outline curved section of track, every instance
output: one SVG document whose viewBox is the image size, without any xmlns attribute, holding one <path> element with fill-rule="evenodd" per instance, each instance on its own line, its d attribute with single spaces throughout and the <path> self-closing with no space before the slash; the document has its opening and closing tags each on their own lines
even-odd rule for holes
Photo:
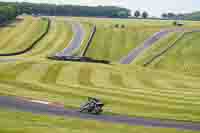
<svg viewBox="0 0 200 133">
<path fill-rule="evenodd" d="M 72 39 L 68 47 L 66 47 L 63 51 L 56 54 L 56 55 L 61 56 L 72 56 L 74 50 L 78 49 L 81 45 L 83 41 L 85 36 L 85 32 L 84 29 L 80 23 L 72 23 L 72 29 L 74 34 Z"/>
<path fill-rule="evenodd" d="M 62 106 L 57 106 L 48 102 L 43 101 L 31 100 L 30 100 L 19 98 L 4 96 L 0 96 L 0 107 L 2 107 L 21 111 L 30 112 L 37 114 L 44 114 L 61 116 L 66 117 L 72 117 L 84 119 L 95 120 L 104 121 L 106 122 L 119 123 L 131 125 L 139 125 L 153 127 L 158 127 L 173 128 L 187 130 L 191 130 L 200 131 L 200 123 L 184 122 L 178 121 L 166 120 L 148 119 L 136 117 L 121 116 L 119 115 L 115 116 L 109 115 L 92 115 L 88 114 L 80 113 L 76 110 L 66 109 Z"/>
<path fill-rule="evenodd" d="M 173 32 L 181 32 L 187 29 L 177 28 L 179 29 L 171 29 L 163 30 L 159 32 L 156 33 L 149 38 L 142 44 L 140 45 L 136 48 L 131 51 L 128 55 L 124 57 L 120 60 L 120 64 L 129 64 L 140 55 L 143 51 L 147 49 L 157 41 L 159 40 L 168 34 L 168 33 Z"/>
</svg>

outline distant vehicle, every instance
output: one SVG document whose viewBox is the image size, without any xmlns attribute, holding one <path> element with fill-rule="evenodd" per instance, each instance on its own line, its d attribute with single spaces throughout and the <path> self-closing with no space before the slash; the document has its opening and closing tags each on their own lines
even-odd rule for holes
<svg viewBox="0 0 200 133">
<path fill-rule="evenodd" d="M 99 99 L 95 98 L 89 97 L 87 102 L 82 106 L 80 108 L 80 112 L 84 112 L 96 114 L 99 114 L 103 112 L 103 109 L 102 109 L 104 105 Z"/>
<path fill-rule="evenodd" d="M 175 21 L 174 20 L 173 25 L 178 26 L 184 26 L 184 23 L 179 21 Z"/>
<path fill-rule="evenodd" d="M 48 59 L 62 61 L 71 61 L 80 62 L 84 62 L 97 63 L 110 64 L 110 62 L 105 60 L 97 60 L 87 57 L 72 56 L 65 56 L 53 55 L 55 56 L 51 56 L 47 57 Z"/>
</svg>

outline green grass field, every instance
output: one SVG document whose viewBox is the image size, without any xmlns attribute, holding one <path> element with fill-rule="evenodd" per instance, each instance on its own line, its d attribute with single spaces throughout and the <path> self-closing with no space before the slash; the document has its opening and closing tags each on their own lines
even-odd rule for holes
<svg viewBox="0 0 200 133">
<path fill-rule="evenodd" d="M 200 33 L 198 32 L 194 33 L 186 33 L 184 37 L 175 44 L 175 46 L 170 49 L 165 53 L 161 56 L 155 59 L 148 67 L 155 69 L 159 69 L 171 71 L 177 71 L 180 73 L 188 74 L 192 76 L 199 77 L 200 73 L 199 68 L 199 54 L 200 50 L 199 49 L 199 44 L 198 46 L 200 39 L 199 40 Z M 182 33 L 171 33 L 170 35 L 165 38 L 162 39 L 155 44 L 151 48 L 146 51 L 140 56 L 137 59 L 133 64 L 142 65 L 147 61 L 153 57 L 158 53 L 161 51 L 173 42 Z"/>
<path fill-rule="evenodd" d="M 63 18 L 53 18 L 49 32 L 32 50 L 25 54 L 16 56 L 16 58 L 20 57 L 21 61 L 11 62 L 1 62 L 0 67 L 0 94 L 5 95 L 20 96 L 63 103 L 66 108 L 78 108 L 81 103 L 86 100 L 88 96 L 92 96 L 100 98 L 106 103 L 105 109 L 105 113 L 116 114 L 163 119 L 168 119 L 194 121 L 200 122 L 200 98 L 199 67 L 198 63 L 199 49 L 198 45 L 200 33 L 188 34 L 185 38 L 178 42 L 176 46 L 148 67 L 141 67 L 143 63 L 172 42 L 178 37 L 180 33 L 173 33 L 162 39 L 138 58 L 132 65 L 125 65 L 113 64 L 109 65 L 82 63 L 62 62 L 46 60 L 45 57 L 61 50 L 66 47 L 73 35 L 71 25 L 63 20 Z M 92 22 L 97 25 L 97 33 L 87 54 L 87 56 L 93 57 L 99 59 L 107 59 L 116 62 L 130 51 L 141 43 L 155 32 L 159 31 L 162 28 L 172 27 L 172 21 L 138 20 L 115 19 L 73 18 L 73 20 L 80 21 L 83 25 L 86 32 L 86 36 L 82 46 L 76 53 L 80 54 L 85 45 L 90 34 Z M 25 132 L 32 133 L 36 131 L 49 132 L 86 132 L 120 132 L 155 133 L 160 132 L 173 133 L 185 132 L 171 129 L 164 129 L 136 127 L 114 124 L 106 124 L 101 122 L 70 119 L 65 120 L 64 118 L 33 115 L 29 113 L 17 112 L 13 113 L 4 109 L 0 109 L 0 120 L 5 121 L 4 125 L 0 125 L 0 131 L 7 133 Z M 20 42 L 25 42 L 36 35 L 27 31 L 27 25 L 35 23 L 32 30 L 41 31 L 41 20 L 28 17 L 23 21 L 15 23 L 19 26 L 13 27 L 0 28 L 0 35 L 9 34 L 0 46 L 2 46 L 2 51 L 6 51 L 6 46 L 10 50 L 15 50 L 24 46 L 19 46 L 23 43 L 15 43 L 10 36 L 21 35 L 20 33 L 26 34 L 27 38 L 23 38 Z M 200 27 L 200 22 L 185 22 L 185 27 L 192 28 Z M 123 29 L 114 28 L 114 24 L 123 24 L 127 27 Z M 37 125 L 38 118 L 45 126 Z M 21 129 L 27 124 L 28 128 Z M 10 129 L 9 125 L 17 128 Z M 5 44 L 13 44 L 13 46 L 7 45 Z"/>
<path fill-rule="evenodd" d="M 200 37 L 200 33 L 189 33 L 175 45 L 175 47 L 170 50 L 156 61 L 151 66 L 157 69 L 167 69 L 171 71 L 175 71 L 178 67 L 178 71 L 183 72 L 185 72 L 194 76 L 200 77 L 199 76 L 200 74 L 199 67 L 200 45 L 199 47 Z"/>
<path fill-rule="evenodd" d="M 96 58 L 97 59 L 104 59 L 112 61 L 117 62 L 119 61 L 121 57 L 125 56 L 133 49 L 142 43 L 149 37 L 154 33 L 159 31 L 164 28 L 173 28 L 172 21 L 144 20 L 138 20 L 116 19 L 109 19 L 95 18 L 97 19 L 91 18 L 74 18 L 76 19 L 83 22 L 88 22 L 93 23 L 97 25 L 97 32 L 91 45 L 91 46 L 88 51 L 87 56 Z M 198 22 L 194 22 L 186 21 L 185 23 L 185 27 L 190 28 L 192 28 L 199 27 L 200 25 Z M 121 25 L 125 25 L 125 28 L 114 28 L 117 23 L 121 27 Z"/>
<path fill-rule="evenodd" d="M 183 33 L 181 32 L 179 33 L 171 33 L 166 36 L 163 38 L 162 38 L 155 43 L 150 48 L 145 51 L 137 58 L 136 59 L 133 63 L 132 61 L 132 64 L 143 65 L 143 64 L 151 59 L 164 49 L 173 43 L 177 38 L 178 37 Z"/>
<path fill-rule="evenodd" d="M 16 63 L 2 63 L 0 67 L 0 77 L 1 75 L 0 84 L 1 88 L 0 93 L 7 95 L 13 95 L 30 97 L 34 98 L 60 102 L 70 107 L 78 107 L 89 96 L 95 96 L 100 98 L 106 102 L 107 112 L 136 116 L 141 116 L 167 119 L 172 119 L 196 121 L 200 121 L 199 109 L 200 90 L 199 78 L 196 78 L 188 76 L 164 72 L 155 71 L 133 66 L 109 65 L 102 65 L 78 63 L 66 63 L 42 61 L 23 61 Z M 152 76 L 150 79 L 147 75 L 147 74 Z"/>
<path fill-rule="evenodd" d="M 68 44 L 72 38 L 72 31 L 71 24 L 68 23 L 60 19 L 54 19 L 56 20 L 52 20 L 49 32 L 34 48 L 25 54 L 17 56 L 16 57 L 32 58 L 39 59 L 45 58 L 50 55 L 54 55 L 56 53 L 61 51 L 65 48 L 66 48 Z"/>
<path fill-rule="evenodd" d="M 34 49 L 32 49 L 24 54 L 15 56 L 15 57 L 26 58 L 33 58 L 38 59 L 45 58 L 50 55 L 54 55 L 54 54 L 63 50 L 68 44 L 72 38 L 72 31 L 71 24 L 61 19 L 52 19 L 49 31 L 33 48 Z M 14 47 L 7 47 L 10 51 L 7 51 L 8 52 L 10 52 L 12 49 L 12 52 L 14 52 L 25 49 L 25 48 L 29 47 L 34 40 L 38 38 L 35 38 L 41 35 L 37 34 L 40 32 L 34 32 L 34 34 L 30 33 L 33 32 L 30 28 L 27 35 L 27 38 L 23 38 L 19 41 L 24 43 L 17 44 L 19 45 L 18 48 Z M 44 25 L 43 23 L 47 24 L 45 23 L 47 22 L 42 22 L 45 20 L 41 20 L 37 19 L 38 20 L 33 20 L 38 25 L 40 24 L 40 26 L 37 26 L 35 24 L 34 30 L 37 31 L 41 30 L 40 31 L 44 30 L 45 26 L 43 26 L 41 29 L 41 23 Z M 31 21 L 28 19 L 31 19 L 32 20 L 32 18 L 28 18 L 22 23 L 26 23 L 26 21 Z M 3 53 L 6 53 L 6 51 L 5 49 L 2 49 Z M 11 44 L 15 45 L 17 43 L 13 42 Z M 25 27 L 28 25 L 24 24 L 23 26 Z M 18 39 L 17 37 L 12 40 L 14 40 Z M 19 27 L 17 30 L 21 30 Z M 20 32 L 24 32 L 22 31 L 17 31 Z M 37 36 L 34 38 L 32 37 Z M 13 32 L 15 31 L 10 31 Z"/>
<path fill-rule="evenodd" d="M 138 126 L 131 126 L 119 124 L 114 124 L 89 120 L 84 120 L 68 118 L 57 117 L 55 116 L 51 117 L 44 115 L 34 115 L 30 113 L 16 112 L 12 112 L 6 109 L 1 108 L 0 111 L 0 118 L 1 116 L 0 123 L 1 121 L 0 128 L 0 132 L 3 133 L 33 133 L 37 132 L 48 133 L 86 133 L 90 132 L 97 133 L 120 133 L 124 132 L 129 133 L 161 133 L 159 132 L 166 133 L 198 133 L 194 131 L 186 131 L 174 129 L 159 128 L 155 128 Z"/>
<path fill-rule="evenodd" d="M 98 25 L 97 27 L 97 31 L 95 35 L 94 40 L 91 45 L 91 46 L 88 51 L 87 56 L 96 58 L 97 59 L 104 59 L 116 62 L 118 62 L 122 56 L 124 56 L 128 54 L 128 52 L 137 46 L 141 43 L 147 38 L 155 32 L 155 30 L 153 29 L 149 29 L 149 31 L 145 31 L 144 29 L 139 29 L 132 27 L 128 27 L 125 29 L 120 29 L 112 27 L 111 26 L 113 25 L 105 25 L 107 26 Z"/>
<path fill-rule="evenodd" d="M 154 32 L 159 31 L 159 29 L 146 26 L 147 27 L 140 26 L 142 27 L 137 26 L 137 23 L 136 25 L 126 24 L 124 29 L 122 28 L 115 28 L 115 24 L 118 24 L 118 20 L 114 23 L 98 23 L 98 20 L 97 23 L 97 31 L 95 35 L 94 39 L 88 51 L 87 56 L 96 58 L 97 59 L 104 59 L 116 62 L 118 62 L 122 56 L 124 56 L 128 54 L 128 52 L 137 46 L 154 33 Z"/>
<path fill-rule="evenodd" d="M 2 32 L 0 30 L 0 36 L 1 34 L 3 39 L 0 43 L 0 53 L 12 53 L 16 52 L 21 51 L 31 46 L 33 42 L 39 38 L 45 31 L 47 27 L 47 21 L 42 19 L 30 17 L 28 17 L 18 24 L 14 25 L 16 27 L 9 27 L 13 30 L 8 29 L 6 34 L 4 29 Z"/>
</svg>

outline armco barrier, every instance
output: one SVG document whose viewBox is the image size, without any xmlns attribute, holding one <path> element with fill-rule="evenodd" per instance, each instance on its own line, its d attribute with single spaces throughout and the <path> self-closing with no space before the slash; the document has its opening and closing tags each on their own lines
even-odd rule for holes
<svg viewBox="0 0 200 133">
<path fill-rule="evenodd" d="M 51 23 L 51 20 L 48 18 L 46 18 L 48 22 L 45 32 L 36 40 L 29 46 L 31 47 L 28 47 L 25 49 L 21 51 L 10 53 L 0 54 L 0 56 L 14 56 L 26 53 L 27 52 L 33 48 L 36 44 L 44 38 L 44 37 L 49 31 Z"/>
<path fill-rule="evenodd" d="M 85 48 L 81 54 L 81 56 L 85 56 L 92 42 L 94 36 L 96 32 L 96 25 L 93 25 L 93 28 L 87 43 Z"/>
<path fill-rule="evenodd" d="M 99 60 L 88 57 L 84 57 L 74 56 L 48 56 L 50 57 L 46 57 L 51 60 L 62 61 L 66 61 L 81 62 L 96 63 L 106 64 L 110 64 L 110 61 L 104 60 Z"/>
</svg>

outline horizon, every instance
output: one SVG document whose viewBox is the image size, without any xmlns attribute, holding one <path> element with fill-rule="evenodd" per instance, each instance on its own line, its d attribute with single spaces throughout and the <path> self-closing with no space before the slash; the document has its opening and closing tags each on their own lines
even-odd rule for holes
<svg viewBox="0 0 200 133">
<path fill-rule="evenodd" d="M 40 3 L 59 4 L 71 5 L 75 5 L 94 6 L 100 6 L 98 5 L 107 6 L 116 6 L 130 9 L 132 12 L 133 14 L 135 10 L 144 11 L 146 11 L 152 16 L 160 17 L 162 13 L 172 12 L 175 13 L 189 13 L 193 12 L 200 11 L 198 5 L 200 5 L 200 1 L 196 0 L 172 0 L 165 1 L 153 0 L 151 2 L 144 0 L 137 1 L 133 0 L 90 0 L 50 0 L 42 0 L 44 1 L 36 0 L 0 0 L 0 1 L 9 2 L 23 2 Z"/>
</svg>

